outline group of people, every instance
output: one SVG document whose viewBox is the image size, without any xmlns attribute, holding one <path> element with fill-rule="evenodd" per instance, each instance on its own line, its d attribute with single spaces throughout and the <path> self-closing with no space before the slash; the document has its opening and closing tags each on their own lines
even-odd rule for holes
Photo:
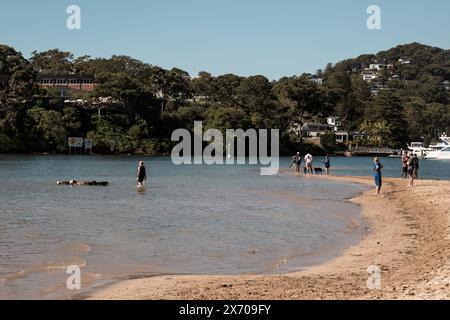
<svg viewBox="0 0 450 320">
<path fill-rule="evenodd" d="M 414 181 L 419 179 L 419 159 L 417 154 L 405 152 L 402 156 L 402 179 L 410 179 L 409 185 L 412 187 L 414 186 Z M 376 195 L 380 194 L 382 186 L 382 172 L 383 166 L 380 161 L 380 160 L 377 156 L 374 160 L 374 164 L 373 171 L 376 188 Z"/>
<path fill-rule="evenodd" d="M 297 154 L 292 157 L 292 162 L 290 166 L 294 168 L 296 173 L 300 173 L 302 161 L 302 159 L 305 161 L 304 172 L 306 174 L 312 175 L 315 173 L 323 173 L 323 169 L 321 168 L 314 168 L 313 163 L 314 158 L 313 157 L 310 153 L 306 154 L 303 158 L 302 157 L 298 151 Z M 321 161 L 324 163 L 326 174 L 329 175 L 330 173 L 331 163 L 330 159 L 328 155 L 326 155 L 325 160 Z"/>
<path fill-rule="evenodd" d="M 402 159 L 402 178 L 405 179 L 410 178 L 410 186 L 414 186 L 414 180 L 419 179 L 419 159 L 417 155 L 418 154 L 410 154 L 407 152 L 403 154 Z"/>
</svg>

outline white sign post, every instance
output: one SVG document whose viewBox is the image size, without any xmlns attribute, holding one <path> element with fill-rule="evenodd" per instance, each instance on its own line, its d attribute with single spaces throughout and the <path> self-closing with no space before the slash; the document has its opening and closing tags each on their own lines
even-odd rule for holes
<svg viewBox="0 0 450 320">
<path fill-rule="evenodd" d="M 75 148 L 75 155 L 76 153 L 77 149 L 80 148 L 80 152 L 83 145 L 83 141 L 85 140 L 81 137 L 70 137 L 68 138 L 69 154 L 71 154 L 72 147 L 73 148 Z"/>
</svg>

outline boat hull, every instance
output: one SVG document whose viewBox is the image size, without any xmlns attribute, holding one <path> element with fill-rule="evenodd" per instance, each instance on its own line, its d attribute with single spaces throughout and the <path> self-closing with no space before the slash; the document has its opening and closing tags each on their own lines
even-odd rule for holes
<svg viewBox="0 0 450 320">
<path fill-rule="evenodd" d="M 424 159 L 433 160 L 450 160 L 450 152 L 431 152 L 424 156 Z"/>
</svg>

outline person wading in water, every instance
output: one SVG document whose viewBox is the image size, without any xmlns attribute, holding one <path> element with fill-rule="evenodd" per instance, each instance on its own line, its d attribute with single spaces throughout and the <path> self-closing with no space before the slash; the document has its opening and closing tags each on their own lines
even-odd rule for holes
<svg viewBox="0 0 450 320">
<path fill-rule="evenodd" d="M 144 182 L 147 178 L 146 173 L 146 169 L 143 161 L 140 161 L 139 164 L 137 171 L 137 187 L 144 187 Z"/>
</svg>

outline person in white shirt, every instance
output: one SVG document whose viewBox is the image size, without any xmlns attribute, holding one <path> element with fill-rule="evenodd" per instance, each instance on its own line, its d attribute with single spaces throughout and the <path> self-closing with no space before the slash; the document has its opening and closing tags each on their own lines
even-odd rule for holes
<svg viewBox="0 0 450 320">
<path fill-rule="evenodd" d="M 305 161 L 307 172 L 308 174 L 312 175 L 313 173 L 313 157 L 312 155 L 308 153 L 305 157 Z"/>
</svg>

